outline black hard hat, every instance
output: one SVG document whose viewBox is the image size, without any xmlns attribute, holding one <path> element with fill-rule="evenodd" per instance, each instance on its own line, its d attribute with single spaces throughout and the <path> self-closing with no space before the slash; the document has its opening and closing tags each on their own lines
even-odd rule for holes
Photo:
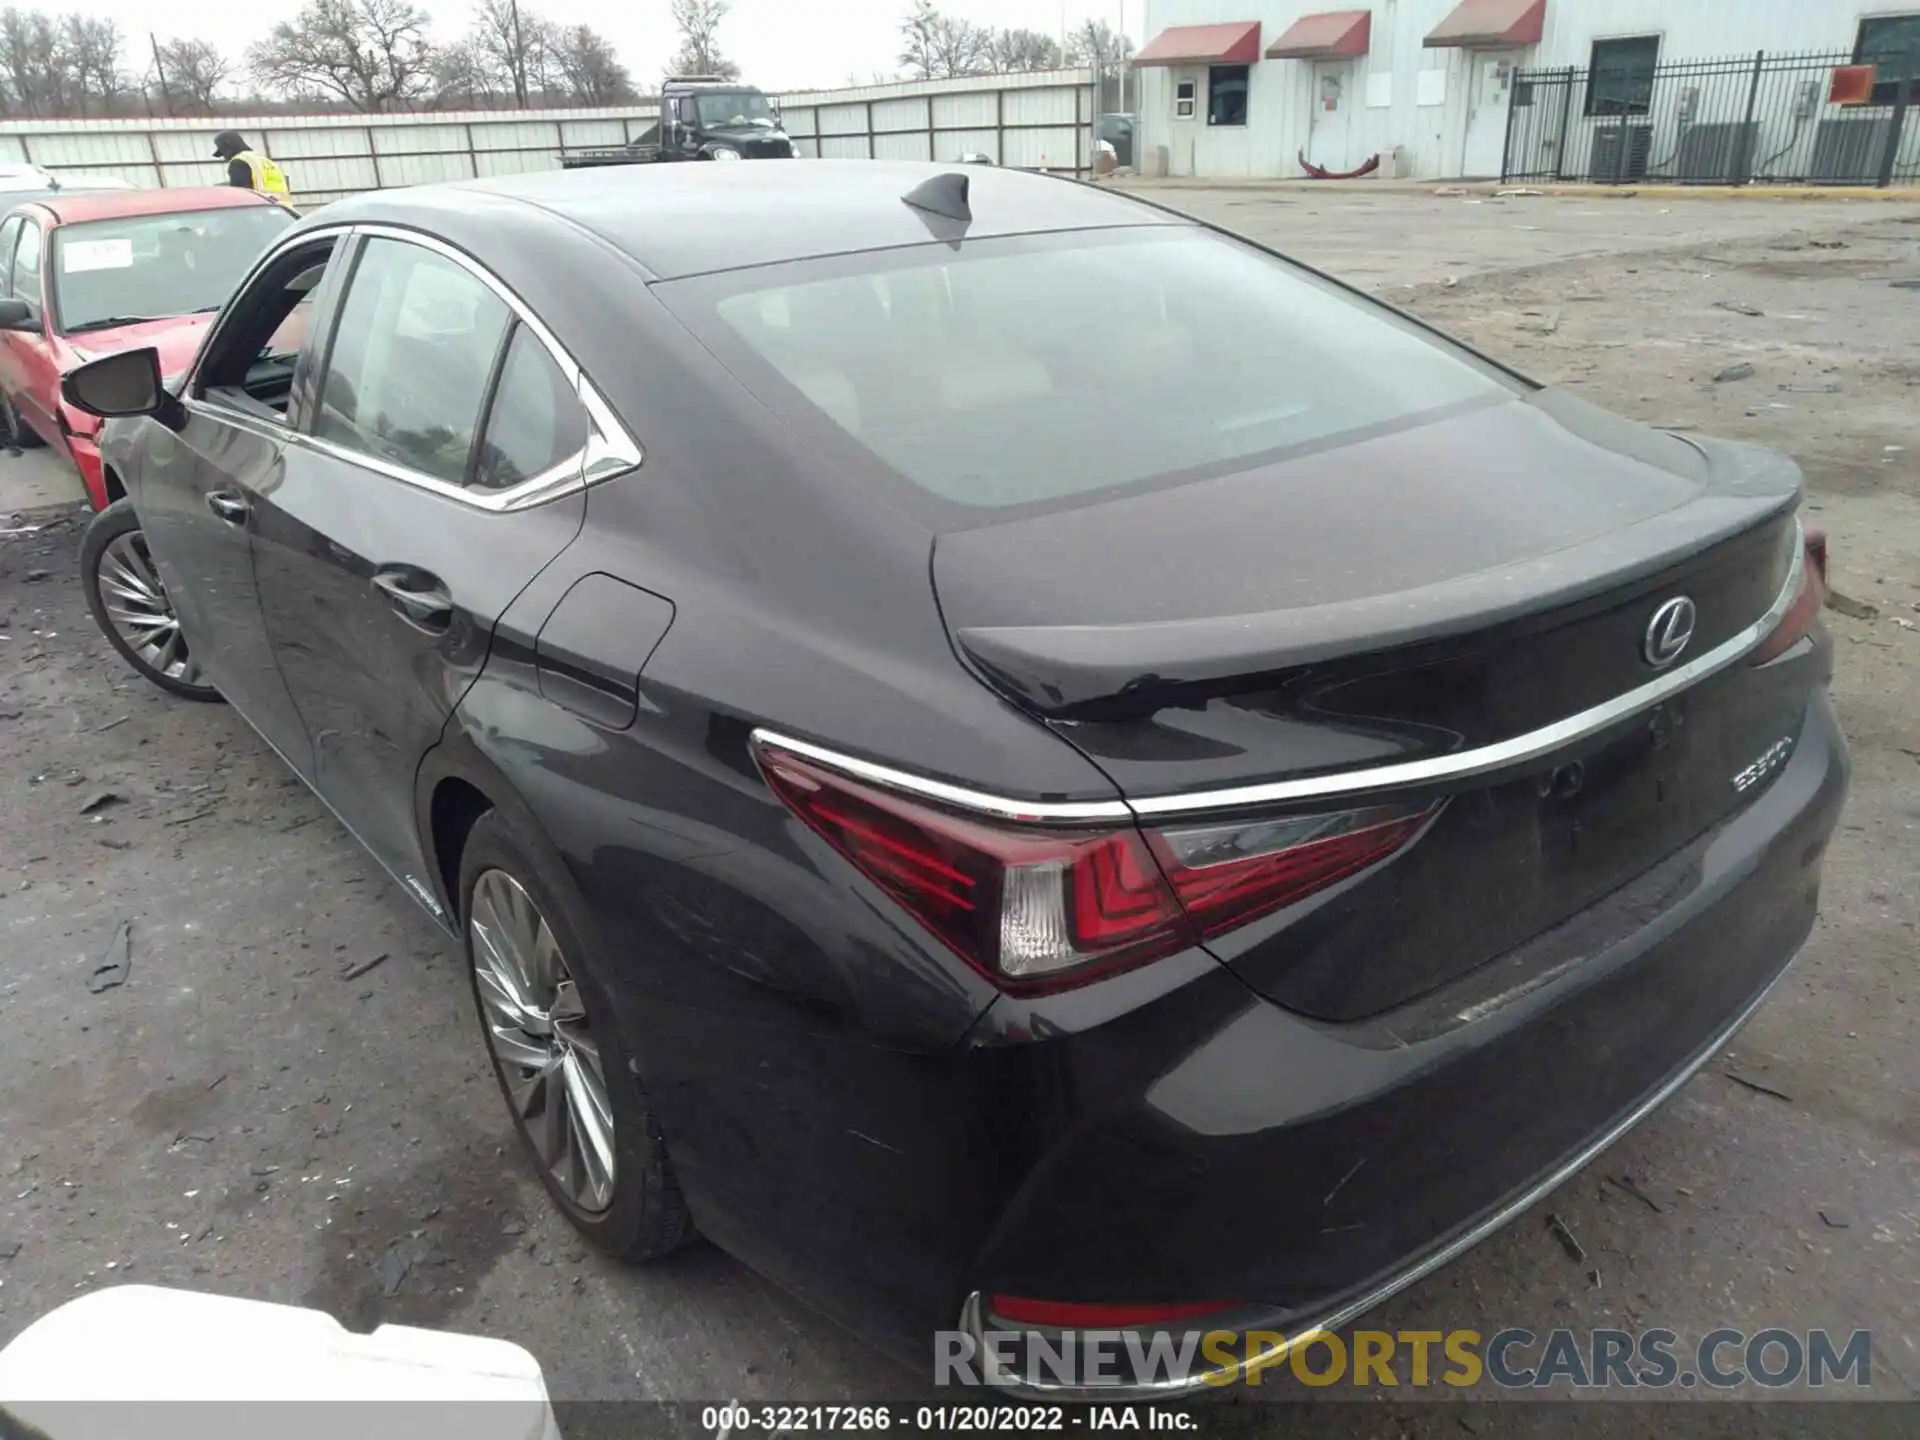
<svg viewBox="0 0 1920 1440">
<path fill-rule="evenodd" d="M 249 148 L 245 139 L 239 132 L 229 130 L 221 132 L 216 136 L 213 153 L 215 158 L 227 159 Z"/>
</svg>

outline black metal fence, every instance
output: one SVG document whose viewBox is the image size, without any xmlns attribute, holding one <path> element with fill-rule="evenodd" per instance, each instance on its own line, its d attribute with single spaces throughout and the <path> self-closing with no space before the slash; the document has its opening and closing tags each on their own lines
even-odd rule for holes
<svg viewBox="0 0 1920 1440">
<path fill-rule="evenodd" d="M 1883 57 L 1863 104 L 1831 102 L 1834 71 L 1853 62 L 1851 53 L 1774 55 L 1761 52 L 1747 57 L 1638 67 L 1536 69 L 1516 74 L 1509 116 L 1502 179 L 1511 182 L 1853 185 L 1884 185 L 1920 181 L 1920 55 L 1890 65 Z"/>
</svg>

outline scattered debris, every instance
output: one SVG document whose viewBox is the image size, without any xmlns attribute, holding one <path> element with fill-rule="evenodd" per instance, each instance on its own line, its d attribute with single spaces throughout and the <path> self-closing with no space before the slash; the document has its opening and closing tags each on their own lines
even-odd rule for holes
<svg viewBox="0 0 1920 1440">
<path fill-rule="evenodd" d="M 51 578 L 51 572 L 43 569 L 31 569 L 26 572 L 24 579 L 26 583 L 38 583 Z"/>
<path fill-rule="evenodd" d="M 125 984 L 130 973 L 131 963 L 131 920 L 123 920 L 88 978 L 87 987 L 91 993 L 100 994 Z"/>
<path fill-rule="evenodd" d="M 1820 382 L 1787 382 L 1778 386 L 1782 391 L 1800 393 L 1839 393 L 1841 388 L 1838 382 L 1824 381 Z"/>
<path fill-rule="evenodd" d="M 1920 277 L 1894 280 L 1890 282 L 1890 287 L 1894 288 L 1920 290 Z"/>
<path fill-rule="evenodd" d="M 216 1137 L 212 1135 L 183 1131 L 177 1133 L 173 1142 L 173 1148 L 177 1148 L 182 1145 L 190 1142 L 194 1143 L 209 1144 L 215 1143 Z"/>
<path fill-rule="evenodd" d="M 1920 629 L 1915 622 L 1904 617 L 1894 617 L 1894 623 L 1901 628 L 1907 630 L 1911 630 Z"/>
<path fill-rule="evenodd" d="M 1602 1288 L 1602 1283 L 1600 1271 L 1596 1268 L 1588 1271 L 1588 1278 L 1592 1289 L 1597 1291 Z"/>
<path fill-rule="evenodd" d="M 1795 1098 L 1786 1092 L 1767 1084 L 1742 1075 L 1732 1070 L 1722 1071 L 1724 1076 L 1745 1088 L 1792 1104 Z"/>
<path fill-rule="evenodd" d="M 1847 248 L 1846 242 L 1839 240 L 1827 240 L 1813 239 L 1807 242 L 1814 248 L 1833 250 Z"/>
<path fill-rule="evenodd" d="M 404 1242 L 397 1242 L 385 1251 L 379 1264 L 379 1272 L 383 1297 L 390 1298 L 397 1296 L 412 1267 L 412 1257 Z"/>
<path fill-rule="evenodd" d="M 129 721 L 133 717 L 128 713 L 95 728 L 92 733 L 98 734 L 107 732 Z"/>
<path fill-rule="evenodd" d="M 525 1234 L 527 1229 L 526 1222 L 518 1216 L 510 1214 L 504 1218 L 501 1227 L 501 1232 L 504 1236 L 515 1237 Z"/>
<path fill-rule="evenodd" d="M 1879 608 L 1869 603 L 1855 600 L 1836 590 L 1830 588 L 1825 603 L 1828 609 L 1834 610 L 1851 618 L 1866 621 L 1878 619 L 1880 615 Z"/>
<path fill-rule="evenodd" d="M 32 525 L 20 527 L 0 529 L 0 536 L 18 536 L 38 533 L 41 527 Z"/>
<path fill-rule="evenodd" d="M 341 972 L 338 977 L 343 982 L 357 979 L 383 964 L 389 957 L 389 952 L 382 952 L 372 959 Z"/>
<path fill-rule="evenodd" d="M 1432 193 L 1439 197 L 1457 197 L 1467 195 L 1469 192 L 1466 187 L 1449 185 L 1437 187 Z"/>
<path fill-rule="evenodd" d="M 1547 1226 L 1569 1257 L 1577 1263 L 1585 1264 L 1588 1257 L 1580 1243 L 1564 1220 L 1556 1214 L 1550 1214 L 1547 1218 Z"/>
<path fill-rule="evenodd" d="M 1623 1175 L 1616 1177 L 1606 1177 L 1614 1186 L 1630 1196 L 1639 1200 L 1655 1213 L 1664 1213 L 1664 1207 L 1639 1186 L 1630 1176 Z"/>
<path fill-rule="evenodd" d="M 1539 189 L 1524 187 L 1516 187 L 1496 190 L 1496 198 L 1523 197 L 1533 197 L 1542 196 L 1546 193 Z"/>
<path fill-rule="evenodd" d="M 14 1240 L 0 1240 L 0 1260 L 10 1260 L 19 1254 L 22 1248 L 22 1242 Z"/>
<path fill-rule="evenodd" d="M 1828 1228 L 1837 1229 L 1846 1229 L 1851 1228 L 1850 1222 L 1842 1212 L 1831 1207 L 1821 1208 L 1817 1212 L 1823 1222 Z"/>
<path fill-rule="evenodd" d="M 1725 300 L 1713 302 L 1714 307 L 1719 309 L 1749 317 L 1763 317 L 1765 312 L 1758 308 L 1739 301 Z"/>
<path fill-rule="evenodd" d="M 1717 384 L 1734 382 L 1753 378 L 1757 372 L 1751 363 L 1741 362 L 1725 368 L 1713 376 L 1713 383 Z"/>
<path fill-rule="evenodd" d="M 1561 309 L 1555 308 L 1548 313 L 1539 328 L 1541 333 L 1550 335 L 1555 333 L 1559 327 L 1563 313 Z"/>
<path fill-rule="evenodd" d="M 228 1072 L 223 1072 L 209 1082 L 206 1088 L 209 1092 L 219 1087 L 228 1077 Z"/>
<path fill-rule="evenodd" d="M 103 847 L 115 850 L 126 850 L 131 848 L 132 842 L 125 839 L 107 836 L 98 838 L 97 843 Z"/>
<path fill-rule="evenodd" d="M 95 794 L 82 805 L 78 813 L 82 815 L 90 815 L 102 812 L 128 803 L 128 797 L 116 791 L 103 791 Z"/>
<path fill-rule="evenodd" d="M 164 823 L 169 826 L 184 826 L 209 817 L 217 813 L 217 807 L 208 807 L 179 818 L 169 820 Z"/>
</svg>

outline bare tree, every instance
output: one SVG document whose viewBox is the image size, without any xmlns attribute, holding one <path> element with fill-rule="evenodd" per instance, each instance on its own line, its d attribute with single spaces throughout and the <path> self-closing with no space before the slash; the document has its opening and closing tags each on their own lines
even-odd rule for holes
<svg viewBox="0 0 1920 1440">
<path fill-rule="evenodd" d="M 1060 44 L 1053 37 L 1029 29 L 1014 28 L 997 31 L 991 35 L 989 51 L 993 70 L 998 73 L 1037 72 L 1062 68 L 1065 62 Z"/>
<path fill-rule="evenodd" d="M 8 7 L 0 11 L 0 83 L 4 84 L 6 102 L 12 113 L 49 116 L 65 114 L 69 96 L 58 31 L 47 14 Z"/>
<path fill-rule="evenodd" d="M 469 39 L 490 78 L 522 108 L 541 96 L 554 72 L 555 27 L 547 19 L 523 10 L 517 0 L 482 0 L 475 10 L 475 23 Z"/>
<path fill-rule="evenodd" d="M 1113 30 L 1105 20 L 1091 19 L 1084 21 L 1069 37 L 1065 56 L 1071 65 L 1103 70 L 1125 63 L 1132 56 L 1135 46 L 1130 38 Z"/>
<path fill-rule="evenodd" d="M 681 37 L 681 46 L 670 67 L 670 74 L 709 75 L 731 80 L 740 78 L 740 66 L 721 55 L 717 40 L 717 29 L 730 10 L 730 0 L 672 0 L 671 15 Z"/>
<path fill-rule="evenodd" d="M 610 42 L 591 27 L 582 24 L 563 28 L 557 34 L 554 47 L 554 61 L 560 78 L 566 89 L 569 103 L 585 106 L 600 106 L 630 103 L 637 98 L 629 73 L 620 62 Z"/>
<path fill-rule="evenodd" d="M 445 109 L 483 109 L 494 100 L 493 78 L 485 57 L 470 37 L 433 51 L 430 67 L 430 87 L 434 106 Z"/>
<path fill-rule="evenodd" d="M 409 0 L 309 0 L 292 21 L 275 24 L 268 38 L 248 48 L 247 65 L 258 84 L 302 98 L 325 96 L 338 98 L 357 111 L 372 113 L 398 109 L 426 95 L 432 86 L 432 55 L 426 36 L 428 14 Z"/>
<path fill-rule="evenodd" d="M 116 100 L 124 88 L 120 67 L 121 37 L 114 21 L 69 13 L 60 20 L 55 58 L 62 72 L 69 101 L 84 118 L 97 103 L 101 114 L 112 114 Z"/>
<path fill-rule="evenodd" d="M 910 78 L 919 80 L 955 78 L 988 72 L 993 64 L 993 33 L 966 19 L 940 13 L 930 0 L 917 0 L 900 25 L 904 45 L 898 59 Z"/>
<path fill-rule="evenodd" d="M 208 40 L 182 39 L 165 42 L 158 47 L 157 62 L 161 72 L 159 80 L 170 109 L 185 113 L 213 114 L 217 92 L 230 76 L 231 67 L 227 59 Z"/>
</svg>

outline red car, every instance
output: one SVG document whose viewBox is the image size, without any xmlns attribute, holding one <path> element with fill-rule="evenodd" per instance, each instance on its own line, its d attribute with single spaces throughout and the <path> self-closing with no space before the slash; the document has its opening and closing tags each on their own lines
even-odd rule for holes
<svg viewBox="0 0 1920 1440">
<path fill-rule="evenodd" d="M 155 346 L 168 373 L 185 367 L 217 312 L 257 254 L 296 218 L 287 209 L 254 192 L 231 188 L 179 188 L 49 195 L 15 206 L 0 223 L 0 403 L 11 406 L 18 443 L 43 441 L 74 460 L 96 511 L 118 497 L 109 492 L 95 441 L 101 422 L 70 408 L 60 397 L 61 375 L 81 363 L 124 349 Z"/>
</svg>

